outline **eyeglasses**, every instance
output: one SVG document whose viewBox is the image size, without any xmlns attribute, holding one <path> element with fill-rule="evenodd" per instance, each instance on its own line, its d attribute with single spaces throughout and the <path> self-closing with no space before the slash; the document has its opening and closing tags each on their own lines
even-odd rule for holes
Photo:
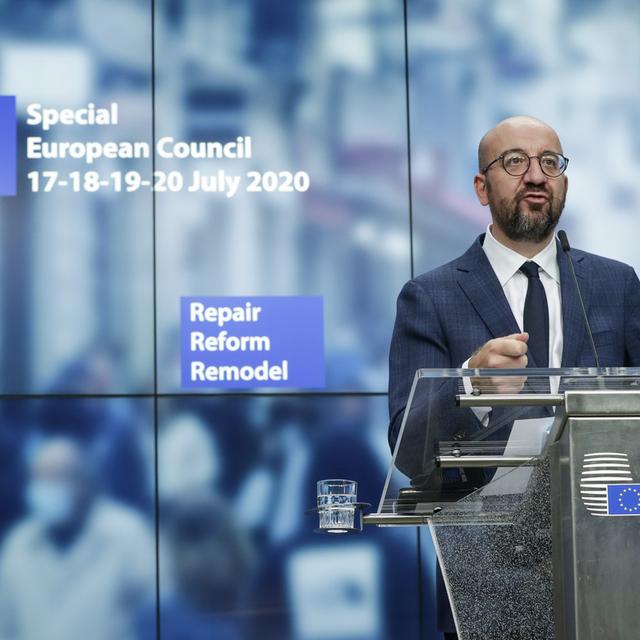
<svg viewBox="0 0 640 640">
<path fill-rule="evenodd" d="M 561 154 L 553 152 L 545 152 L 538 156 L 528 156 L 523 150 L 507 150 L 481 170 L 481 174 L 486 174 L 489 168 L 498 161 L 502 161 L 502 165 L 504 169 L 509 175 L 516 176 L 522 176 L 528 171 L 531 158 L 538 158 L 542 172 L 549 177 L 558 177 L 564 173 L 568 165 L 569 159 Z"/>
</svg>

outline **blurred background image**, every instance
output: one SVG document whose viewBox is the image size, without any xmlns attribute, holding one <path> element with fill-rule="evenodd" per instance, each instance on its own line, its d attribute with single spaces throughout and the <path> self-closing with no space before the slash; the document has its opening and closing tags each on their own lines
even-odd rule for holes
<svg viewBox="0 0 640 640">
<path fill-rule="evenodd" d="M 142 140 L 168 135 L 180 140 L 228 140 L 251 135 L 255 156 L 245 161 L 101 160 L 91 167 L 99 171 L 248 171 L 308 171 L 312 181 L 307 192 L 291 194 L 121 193 L 28 192 L 26 173 L 47 168 L 47 161 L 20 161 L 18 197 L 0 199 L 0 638 L 4 640 L 145 639 L 261 639 L 330 640 L 436 638 L 432 591 L 434 556 L 427 531 L 375 529 L 348 538 L 315 536 L 313 519 L 302 514 L 314 505 L 316 480 L 340 476 L 360 481 L 359 499 L 377 503 L 390 457 L 386 440 L 387 357 L 397 294 L 406 279 L 460 255 L 489 221 L 472 192 L 478 140 L 498 120 L 518 112 L 539 116 L 557 129 L 571 163 L 563 226 L 575 246 L 638 266 L 640 131 L 640 6 L 629 0 L 494 0 L 373 0 L 0 0 L 0 93 L 18 96 L 20 157 L 24 159 L 26 105 L 35 102 L 57 108 L 119 103 L 120 121 L 116 127 L 50 129 L 43 139 Z M 325 309 L 326 388 L 325 392 L 183 394 L 179 384 L 179 301 L 189 295 L 322 295 Z M 59 171 L 84 170 L 77 160 L 55 161 Z"/>
<path fill-rule="evenodd" d="M 3 540 L 0 556 L 0 638 L 56 639 L 91 638 L 135 638 L 136 623 L 141 608 L 155 597 L 156 574 L 155 549 L 153 530 L 153 440 L 149 400 L 130 403 L 126 414 L 123 400 L 68 401 L 57 398 L 40 402 L 25 400 L 1 402 L 2 422 L 0 429 L 3 465 L 0 474 L 3 502 L 1 525 Z"/>
</svg>

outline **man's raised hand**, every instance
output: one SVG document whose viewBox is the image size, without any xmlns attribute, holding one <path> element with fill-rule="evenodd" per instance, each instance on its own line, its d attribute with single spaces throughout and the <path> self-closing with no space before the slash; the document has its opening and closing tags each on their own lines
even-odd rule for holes
<svg viewBox="0 0 640 640">
<path fill-rule="evenodd" d="M 469 368 L 498 368 L 507 369 L 511 368 L 522 369 L 527 368 L 528 358 L 527 354 L 529 334 L 524 332 L 489 340 L 473 354 L 468 363 Z M 526 381 L 526 377 L 475 377 L 471 379 L 472 386 L 484 393 L 513 394 L 519 393 Z"/>
</svg>

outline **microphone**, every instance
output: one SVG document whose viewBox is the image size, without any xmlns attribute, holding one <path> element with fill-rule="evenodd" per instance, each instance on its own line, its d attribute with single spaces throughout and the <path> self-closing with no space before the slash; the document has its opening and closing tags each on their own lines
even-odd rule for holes
<svg viewBox="0 0 640 640">
<path fill-rule="evenodd" d="M 577 279 L 574 265 L 570 253 L 570 245 L 566 234 L 564 230 L 560 230 L 557 235 L 563 251 L 567 257 L 581 308 L 584 322 L 590 342 L 596 365 L 597 368 L 600 368 L 600 363 L 594 340 L 581 293 Z"/>
</svg>

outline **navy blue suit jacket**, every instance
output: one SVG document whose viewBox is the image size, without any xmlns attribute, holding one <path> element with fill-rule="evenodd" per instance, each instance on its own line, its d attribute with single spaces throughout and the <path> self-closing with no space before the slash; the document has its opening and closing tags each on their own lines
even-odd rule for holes
<svg viewBox="0 0 640 640">
<path fill-rule="evenodd" d="M 484 237 L 482 233 L 464 255 L 443 266 L 415 278 L 405 285 L 398 298 L 396 319 L 390 351 L 389 396 L 390 421 L 389 430 L 390 445 L 394 448 L 415 371 L 420 368 L 459 368 L 476 349 L 491 339 L 516 333 L 520 331 L 498 280 L 482 248 Z M 598 354 L 601 366 L 640 366 L 640 282 L 633 268 L 620 262 L 573 249 L 571 253 Z M 563 341 L 562 367 L 596 366 L 585 328 L 567 257 L 558 243 L 558 260 L 561 282 Z M 448 398 L 449 418 L 438 420 L 439 428 L 438 439 L 454 440 L 459 424 L 476 423 L 474 428 L 482 428 L 468 409 L 454 408 L 453 390 Z M 400 468 L 411 477 L 422 471 L 408 462 L 405 470 L 399 458 Z M 417 440 L 411 448 L 424 446 L 415 433 Z M 536 363 L 529 357 L 529 367 L 535 367 Z M 402 441 L 411 436 L 406 429 Z"/>
</svg>

